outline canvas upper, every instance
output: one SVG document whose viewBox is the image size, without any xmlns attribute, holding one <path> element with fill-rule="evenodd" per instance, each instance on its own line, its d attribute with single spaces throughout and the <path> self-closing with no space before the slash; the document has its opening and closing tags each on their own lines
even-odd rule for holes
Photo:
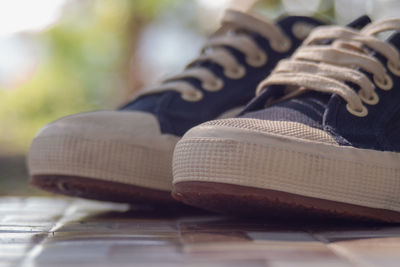
<svg viewBox="0 0 400 267">
<path fill-rule="evenodd" d="M 372 73 L 360 66 L 359 62 L 354 61 L 350 69 L 354 69 L 363 74 L 374 86 L 374 92 L 377 98 L 376 103 L 367 103 L 362 98 L 361 101 L 367 114 L 360 116 L 349 112 L 348 103 L 342 96 L 331 91 L 323 92 L 309 89 L 295 96 L 281 101 L 276 99 L 284 99 L 286 86 L 285 82 L 273 84 L 260 88 L 260 94 L 249 104 L 240 117 L 274 121 L 283 121 L 296 122 L 325 132 L 334 138 L 339 145 L 384 151 L 400 152 L 400 140 L 399 136 L 400 122 L 400 107 L 395 99 L 400 99 L 400 81 L 399 74 L 400 61 L 399 57 L 400 47 L 399 20 L 391 20 L 388 27 L 377 29 L 377 34 L 382 31 L 397 30 L 388 37 L 385 42 L 393 51 L 395 58 L 388 58 L 366 44 L 361 42 L 362 56 L 377 60 L 384 69 L 390 83 L 387 88 L 377 83 Z M 359 94 L 361 89 L 359 85 L 348 81 L 341 81 Z M 383 41 L 376 38 L 375 32 L 369 36 L 375 38 L 378 43 Z M 271 101 L 276 103 L 266 108 Z M 329 75 L 320 75 L 325 79 Z M 351 53 L 355 48 L 349 47 Z M 380 23 L 378 22 L 375 27 L 379 27 Z M 393 67 L 389 68 L 389 61 Z M 327 63 L 322 61 L 318 63 Z M 367 27 L 373 28 L 371 25 Z"/>
<path fill-rule="evenodd" d="M 259 33 L 255 26 L 242 24 L 228 23 L 222 25 L 225 35 L 232 36 L 246 35 L 267 57 L 266 63 L 256 67 L 248 64 L 245 54 L 228 43 L 224 46 L 244 70 L 244 75 L 239 78 L 229 78 L 224 72 L 223 67 L 211 58 L 201 59 L 203 53 L 198 60 L 188 66 L 186 71 L 195 68 L 202 67 L 208 70 L 222 82 L 222 87 L 215 91 L 205 90 L 199 78 L 189 76 L 171 80 L 175 82 L 186 82 L 201 93 L 201 99 L 192 101 L 185 100 L 180 93 L 171 88 L 160 92 L 156 90 L 152 92 L 141 95 L 123 107 L 120 111 L 138 111 L 152 114 L 157 118 L 162 133 L 181 136 L 190 128 L 205 121 L 214 119 L 233 109 L 245 106 L 249 100 L 254 97 L 256 86 L 273 68 L 280 59 L 287 57 L 298 47 L 311 29 L 324 23 L 313 18 L 298 16 L 289 16 L 279 19 L 276 23 L 276 27 L 289 42 L 289 46 L 285 49 L 278 51 L 271 46 L 271 42 L 276 42 L 281 40 L 269 40 Z M 227 11 L 236 13 L 241 19 L 256 22 L 266 27 L 271 23 L 257 16 L 236 11 Z M 218 45 L 212 49 L 218 49 Z"/>
</svg>

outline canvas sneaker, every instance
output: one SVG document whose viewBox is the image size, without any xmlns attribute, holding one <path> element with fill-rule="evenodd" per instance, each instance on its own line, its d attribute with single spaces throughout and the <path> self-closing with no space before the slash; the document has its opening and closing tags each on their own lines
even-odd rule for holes
<svg viewBox="0 0 400 267">
<path fill-rule="evenodd" d="M 324 218 L 339 217 L 400 223 L 400 18 L 380 21 L 367 25 L 360 31 L 338 26 L 323 26 L 315 29 L 290 59 L 282 60 L 271 75 L 258 86 L 257 96 L 237 118 L 211 121 L 191 129 L 176 146 L 173 163 L 174 175 L 174 196 L 185 203 L 220 212 L 258 216 L 280 215 L 302 217 L 309 215 L 320 215 Z"/>
<path fill-rule="evenodd" d="M 188 129 L 203 122 L 218 118 L 234 116 L 255 94 L 256 86 L 273 68 L 280 59 L 287 57 L 297 48 L 313 27 L 321 25 L 320 21 L 312 18 L 296 16 L 284 17 L 273 23 L 258 15 L 232 10 L 228 10 L 222 20 L 222 26 L 207 42 L 198 58 L 189 64 L 183 72 L 166 80 L 159 85 L 142 90 L 132 101 L 117 111 L 101 111 L 78 114 L 60 119 L 44 127 L 33 140 L 29 153 L 28 161 L 31 184 L 41 189 L 67 195 L 109 201 L 139 203 L 170 203 L 175 201 L 170 194 L 172 187 L 172 157 L 175 144 Z"/>
</svg>

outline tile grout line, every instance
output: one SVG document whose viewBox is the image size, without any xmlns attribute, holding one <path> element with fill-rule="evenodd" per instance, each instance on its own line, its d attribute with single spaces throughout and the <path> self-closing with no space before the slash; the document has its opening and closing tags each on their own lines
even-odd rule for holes
<svg viewBox="0 0 400 267">
<path fill-rule="evenodd" d="M 11 263 L 8 265 L 5 266 L 19 266 L 19 261 L 18 259 L 16 263 Z M 2 218 L 0 216 L 0 223 L 3 223 L 7 217 L 6 216 Z M 27 198 L 20 198 L 25 200 Z M 1 198 L 3 198 L 2 196 Z"/>
<path fill-rule="evenodd" d="M 67 208 L 63 209 L 63 214 L 59 219 L 59 220 L 54 223 L 53 227 L 52 227 L 47 231 L 47 235 L 46 235 L 35 245 L 26 253 L 26 255 L 20 264 L 18 264 L 19 266 L 24 267 L 33 267 L 34 265 L 34 259 L 41 253 L 43 249 L 43 245 L 49 236 L 51 234 L 58 230 L 63 224 L 69 216 L 75 212 L 76 208 L 73 204 L 75 202 L 71 202 L 69 206 Z"/>
<path fill-rule="evenodd" d="M 361 258 L 357 256 L 353 253 L 351 252 L 347 249 L 339 245 L 333 243 L 329 243 L 327 244 L 326 244 L 332 251 L 334 253 L 340 257 L 344 258 L 353 264 L 360 267 L 375 267 L 375 265 L 373 265 L 367 262 Z"/>
<path fill-rule="evenodd" d="M 312 233 L 310 233 L 311 235 L 324 244 L 336 255 L 341 258 L 344 259 L 354 265 L 358 267 L 375 267 L 375 265 L 373 265 L 367 262 L 355 254 L 351 252 L 347 249 L 333 242 L 329 242 L 329 240 L 320 235 Z"/>
</svg>

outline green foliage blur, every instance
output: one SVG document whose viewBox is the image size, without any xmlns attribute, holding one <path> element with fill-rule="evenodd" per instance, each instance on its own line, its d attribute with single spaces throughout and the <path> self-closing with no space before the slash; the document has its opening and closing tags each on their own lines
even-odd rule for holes
<svg viewBox="0 0 400 267">
<path fill-rule="evenodd" d="M 120 104 L 127 86 L 128 67 L 130 56 L 135 47 L 135 42 L 141 27 L 150 21 L 164 9 L 180 1 L 174 0 L 161 1 L 155 0 L 98 0 L 94 1 L 70 1 L 65 8 L 61 18 L 53 28 L 43 32 L 25 36 L 36 43 L 39 48 L 39 61 L 33 77 L 27 82 L 14 89 L 0 88 L 0 151 L 7 151 L 24 152 L 38 129 L 44 125 L 60 117 L 79 112 L 97 109 L 112 108 Z"/>
<path fill-rule="evenodd" d="M 178 20 L 185 20 L 185 23 L 191 23 L 185 8 L 194 8 L 199 1 L 168 0 L 69 0 L 63 10 L 61 18 L 50 29 L 37 33 L 25 33 L 22 37 L 32 43 L 38 51 L 38 61 L 32 77 L 13 88 L 0 88 L 0 154 L 25 154 L 34 135 L 43 126 L 61 117 L 81 112 L 99 109 L 113 109 L 125 101 L 128 94 L 139 86 L 130 84 L 130 79 L 133 75 L 129 72 L 131 59 L 135 54 L 137 42 L 141 32 L 147 25 L 167 12 L 180 16 Z M 255 8 L 269 18 L 285 12 L 279 0 L 266 0 L 258 2 Z M 320 13 L 325 16 L 332 17 L 332 4 L 331 8 Z M 325 0 L 325 6 L 334 0 Z"/>
</svg>

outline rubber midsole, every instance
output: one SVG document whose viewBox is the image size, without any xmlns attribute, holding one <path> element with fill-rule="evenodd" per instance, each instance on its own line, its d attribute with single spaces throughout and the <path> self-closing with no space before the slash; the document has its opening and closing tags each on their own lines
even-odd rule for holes
<svg viewBox="0 0 400 267">
<path fill-rule="evenodd" d="M 391 152 L 384 152 L 331 145 L 258 133 L 234 131 L 228 127 L 211 131 L 204 129 L 200 129 L 179 141 L 175 149 L 173 167 L 174 183 L 190 181 L 215 182 L 273 190 L 374 208 L 400 211 L 400 154 Z"/>
<path fill-rule="evenodd" d="M 32 144 L 28 158 L 29 171 L 31 176 L 38 175 L 62 175 L 79 176 L 107 181 L 116 182 L 149 188 L 167 191 L 171 190 L 172 173 L 171 164 L 173 151 L 157 150 L 143 146 L 114 141 L 105 141 L 79 137 L 80 136 L 47 136 L 35 138 Z"/>
</svg>

